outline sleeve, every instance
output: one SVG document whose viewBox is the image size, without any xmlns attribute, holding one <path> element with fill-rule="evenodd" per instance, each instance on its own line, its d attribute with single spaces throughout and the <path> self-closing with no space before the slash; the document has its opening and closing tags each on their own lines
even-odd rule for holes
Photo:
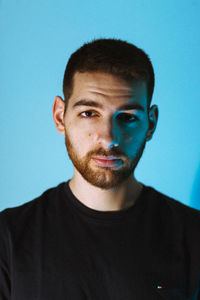
<svg viewBox="0 0 200 300">
<path fill-rule="evenodd" d="M 8 236 L 8 231 L 6 225 L 4 221 L 4 217 L 3 213 L 0 213 L 0 300 L 10 300 L 11 298 L 11 285 L 10 281 L 9 262 L 9 255 Z"/>
</svg>

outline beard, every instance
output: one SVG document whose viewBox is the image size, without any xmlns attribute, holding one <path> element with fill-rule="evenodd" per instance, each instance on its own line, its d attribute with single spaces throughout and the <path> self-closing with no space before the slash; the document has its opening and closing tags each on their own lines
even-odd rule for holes
<svg viewBox="0 0 200 300">
<path fill-rule="evenodd" d="M 105 150 L 101 148 L 94 150 L 88 152 L 85 156 L 80 158 L 77 153 L 74 146 L 73 146 L 66 131 L 65 134 L 65 143 L 68 154 L 73 164 L 76 169 L 86 181 L 93 185 L 102 189 L 110 189 L 116 187 L 120 185 L 132 175 L 141 157 L 144 150 L 146 144 L 146 140 L 144 140 L 133 157 L 129 159 L 127 157 L 119 148 L 113 148 L 109 150 Z M 117 169 L 108 167 L 95 166 L 91 166 L 92 162 L 92 157 L 99 155 L 120 157 L 123 157 L 123 165 Z"/>
</svg>

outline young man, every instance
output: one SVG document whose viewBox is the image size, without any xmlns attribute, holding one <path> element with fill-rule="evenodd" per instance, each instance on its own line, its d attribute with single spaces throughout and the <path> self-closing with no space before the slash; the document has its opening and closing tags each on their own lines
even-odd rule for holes
<svg viewBox="0 0 200 300">
<path fill-rule="evenodd" d="M 100 39 L 84 45 L 71 56 L 66 68 L 63 84 L 64 99 L 56 97 L 53 106 L 53 118 L 58 132 L 65 135 L 66 148 L 74 166 L 74 174 L 71 180 L 45 192 L 38 198 L 19 207 L 4 210 L 0 215 L 0 299 L 23 300 L 27 299 L 92 300 L 119 300 L 200 299 L 199 285 L 200 275 L 200 212 L 178 202 L 137 181 L 133 174 L 147 142 L 151 139 L 155 130 L 158 117 L 158 109 L 156 105 L 150 106 L 154 85 L 154 74 L 152 65 L 147 55 L 140 49 L 133 45 L 123 41 L 112 39 Z"/>
</svg>

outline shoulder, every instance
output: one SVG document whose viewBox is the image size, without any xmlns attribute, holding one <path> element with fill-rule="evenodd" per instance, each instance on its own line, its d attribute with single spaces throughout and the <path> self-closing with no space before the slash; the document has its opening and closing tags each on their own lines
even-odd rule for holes
<svg viewBox="0 0 200 300">
<path fill-rule="evenodd" d="M 200 210 L 190 207 L 190 206 L 183 203 L 181 201 L 168 196 L 155 189 L 151 187 L 147 187 L 147 189 L 155 200 L 160 202 L 161 205 L 167 206 L 171 209 L 181 214 L 192 215 L 200 216 Z"/>
<path fill-rule="evenodd" d="M 0 212 L 0 226 L 5 229 L 5 226 L 12 227 L 14 228 L 19 226 L 21 224 L 20 223 L 25 225 L 27 220 L 39 217 L 39 215 L 44 214 L 42 213 L 54 211 L 58 203 L 57 199 L 60 198 L 60 193 L 62 193 L 63 187 L 65 183 L 63 182 L 57 186 L 49 189 L 44 192 L 38 197 L 26 203 L 19 206 L 14 207 L 5 209 L 4 210 Z"/>
<path fill-rule="evenodd" d="M 168 220 L 175 225 L 182 224 L 185 228 L 185 230 L 190 229 L 190 231 L 193 230 L 197 231 L 200 230 L 200 210 L 198 210 L 187 205 L 182 203 L 181 201 L 175 199 L 164 194 L 151 187 L 146 187 L 148 195 L 149 204 L 157 214 L 159 214 L 161 219 L 166 220 Z"/>
</svg>

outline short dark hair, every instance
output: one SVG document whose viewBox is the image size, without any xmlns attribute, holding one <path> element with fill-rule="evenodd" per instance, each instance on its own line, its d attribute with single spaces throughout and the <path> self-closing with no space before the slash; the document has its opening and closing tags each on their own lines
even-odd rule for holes
<svg viewBox="0 0 200 300">
<path fill-rule="evenodd" d="M 143 50 L 128 42 L 117 39 L 96 39 L 87 43 L 86 43 L 72 54 L 67 64 L 64 75 L 63 84 L 63 92 L 66 104 L 71 95 L 73 88 L 73 80 L 75 72 L 102 72 L 115 75 L 127 81 L 140 80 L 146 81 L 147 87 L 148 104 L 150 105 L 154 88 L 154 72 L 152 64 L 149 57 Z"/>
</svg>

